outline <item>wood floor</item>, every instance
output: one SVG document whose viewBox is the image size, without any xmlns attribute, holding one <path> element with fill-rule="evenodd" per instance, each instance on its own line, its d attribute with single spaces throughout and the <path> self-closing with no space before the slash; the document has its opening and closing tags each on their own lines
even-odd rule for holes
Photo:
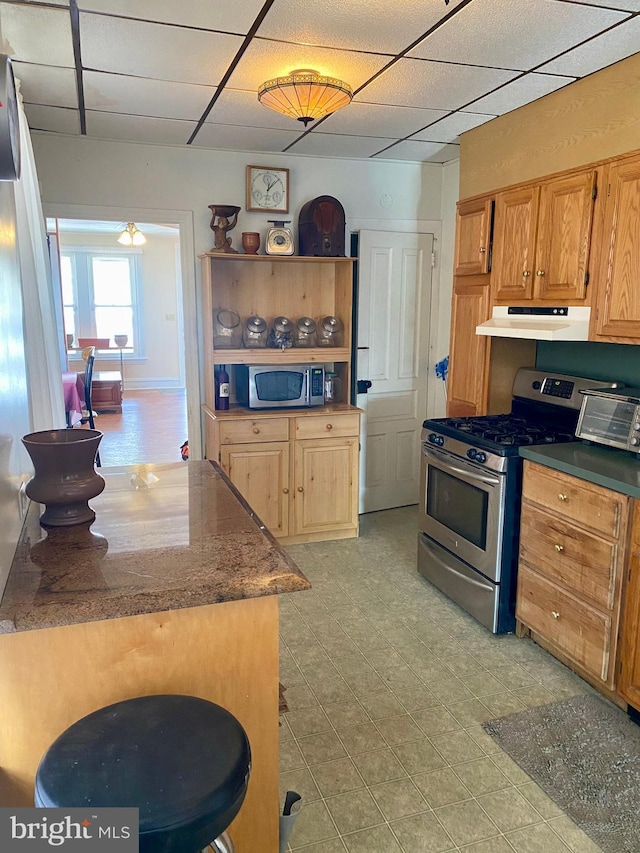
<svg viewBox="0 0 640 853">
<path fill-rule="evenodd" d="M 143 463 L 181 462 L 180 447 L 188 437 L 187 430 L 186 400 L 184 390 L 168 391 L 147 390 L 143 391 L 125 391 L 123 397 L 123 414 L 99 414 L 95 419 L 95 427 L 104 434 L 99 449 L 102 466 L 112 466 Z"/>
</svg>

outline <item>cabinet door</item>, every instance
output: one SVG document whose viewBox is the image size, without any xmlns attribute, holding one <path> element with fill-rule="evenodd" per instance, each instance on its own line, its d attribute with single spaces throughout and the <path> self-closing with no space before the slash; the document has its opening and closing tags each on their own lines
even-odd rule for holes
<svg viewBox="0 0 640 853">
<path fill-rule="evenodd" d="M 597 338 L 617 338 L 631 342 L 640 341 L 640 249 L 640 158 L 635 158 L 612 165 L 609 175 L 609 192 L 605 208 L 603 233 L 604 237 L 598 279 L 596 334 Z"/>
<path fill-rule="evenodd" d="M 452 417 L 484 414 L 486 408 L 488 363 L 490 340 L 487 336 L 476 335 L 475 330 L 477 325 L 485 321 L 489 315 L 489 287 L 472 287 L 456 282 L 452 306 L 452 315 L 447 414 Z"/>
<path fill-rule="evenodd" d="M 586 283 L 593 216 L 596 172 L 590 171 L 546 184 L 541 187 L 538 221 L 534 294 L 536 298 L 559 302 L 585 299 Z"/>
<path fill-rule="evenodd" d="M 358 486 L 359 442 L 357 437 L 337 439 L 304 439 L 295 442 L 293 509 L 293 535 L 317 533 L 353 529 L 358 529 Z"/>
<path fill-rule="evenodd" d="M 284 536 L 288 534 L 289 498 L 289 442 L 264 443 L 253 444 L 223 445 L 221 449 L 220 462 L 222 468 L 229 478 L 261 520 L 274 536 Z"/>
<path fill-rule="evenodd" d="M 457 207 L 454 275 L 464 275 L 483 274 L 489 272 L 490 244 L 490 233 L 493 203 L 492 199 L 477 199 L 466 202 L 460 202 Z"/>
<path fill-rule="evenodd" d="M 621 631 L 620 661 L 621 667 L 618 685 L 618 691 L 635 709 L 640 710 L 640 620 L 638 615 L 640 611 L 640 501 L 635 501 L 627 584 L 625 598 L 625 608 Z"/>
<path fill-rule="evenodd" d="M 539 187 L 531 187 L 498 194 L 496 200 L 493 244 L 492 285 L 496 301 L 516 305 L 533 297 L 533 280 L 539 195 Z"/>
</svg>

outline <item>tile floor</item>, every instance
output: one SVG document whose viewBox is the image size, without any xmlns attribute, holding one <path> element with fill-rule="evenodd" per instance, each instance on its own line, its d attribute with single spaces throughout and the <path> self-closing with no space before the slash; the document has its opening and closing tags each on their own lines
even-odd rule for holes
<svg viewBox="0 0 640 853">
<path fill-rule="evenodd" d="M 482 721 L 591 690 L 589 686 L 529 640 L 491 634 L 419 576 L 416 570 L 416 506 L 362 515 L 360 539 L 295 546 L 286 549 L 313 583 L 312 591 L 281 596 L 281 679 L 290 711 L 281 717 L 281 791 L 296 790 L 303 796 L 303 808 L 290 840 L 292 850 L 307 853 L 545 853 L 594 853 L 600 850 L 482 730 Z"/>
</svg>

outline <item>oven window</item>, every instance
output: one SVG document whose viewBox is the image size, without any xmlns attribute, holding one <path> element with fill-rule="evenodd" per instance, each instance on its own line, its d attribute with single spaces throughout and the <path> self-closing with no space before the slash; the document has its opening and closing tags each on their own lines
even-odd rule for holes
<svg viewBox="0 0 640 853">
<path fill-rule="evenodd" d="M 487 518 L 489 497 L 488 493 L 432 466 L 428 467 L 428 483 L 426 499 L 426 511 L 429 516 L 476 546 L 482 550 L 486 550 Z"/>
<path fill-rule="evenodd" d="M 295 371 L 270 370 L 255 374 L 255 384 L 257 396 L 260 401 L 271 402 L 283 402 L 300 400 L 303 395 L 304 373 Z"/>
</svg>

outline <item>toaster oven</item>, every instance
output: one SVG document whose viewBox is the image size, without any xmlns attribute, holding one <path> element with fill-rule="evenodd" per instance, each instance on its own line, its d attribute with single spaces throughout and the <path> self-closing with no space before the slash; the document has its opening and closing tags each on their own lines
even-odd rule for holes
<svg viewBox="0 0 640 853">
<path fill-rule="evenodd" d="M 582 392 L 584 396 L 576 429 L 576 436 L 591 442 L 630 451 L 636 453 L 640 453 L 640 388 L 627 387 L 607 390 L 586 390 Z"/>
</svg>

